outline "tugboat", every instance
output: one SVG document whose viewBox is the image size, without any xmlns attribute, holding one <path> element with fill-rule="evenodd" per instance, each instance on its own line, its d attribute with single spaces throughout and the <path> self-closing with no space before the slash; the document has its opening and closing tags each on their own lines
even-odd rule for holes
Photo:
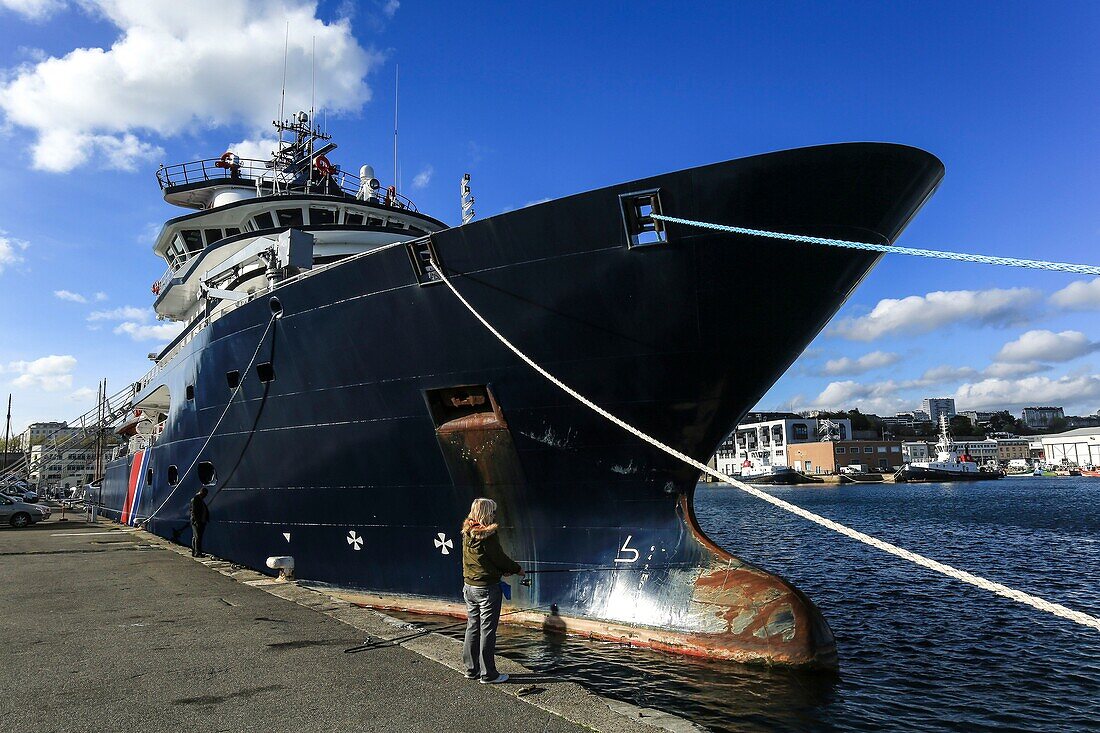
<svg viewBox="0 0 1100 733">
<path fill-rule="evenodd" d="M 882 255 L 875 253 L 733 235 L 653 220 L 655 212 L 775 230 L 892 244 L 939 184 L 944 167 L 933 155 L 908 146 L 877 143 L 838 144 L 777 152 L 626 182 L 450 227 L 377 178 L 369 165 L 352 174 L 329 161 L 336 146 L 302 113 L 277 125 L 282 141 L 270 160 L 243 160 L 232 153 L 157 170 L 164 201 L 188 211 L 166 222 L 153 247 L 169 269 L 153 286 L 156 315 L 183 324 L 183 332 L 154 357 L 155 367 L 135 385 L 131 408 L 143 418 L 129 432 L 127 450 L 107 467 L 101 501 L 112 516 L 183 544 L 189 543 L 188 500 L 205 485 L 211 513 L 203 547 L 218 557 L 272 574 L 269 558 L 304 582 L 323 583 L 361 604 L 464 616 L 458 529 L 474 497 L 496 499 L 502 544 L 530 572 L 530 583 L 512 590 L 515 609 L 552 609 L 554 624 L 568 631 L 686 654 L 797 667 L 835 667 L 837 649 L 830 629 L 813 603 L 787 581 L 728 553 L 703 534 L 692 508 L 698 472 L 610 424 L 533 371 L 476 321 L 441 280 L 441 273 L 490 322 L 548 370 L 610 412 L 702 462 L 818 333 Z M 813 301 L 791 309 L 773 283 L 813 288 Z M 770 334 L 744 359 L 740 323 L 745 319 Z M 547 613 L 527 610 L 508 619 L 542 627 Z M 739 319 L 728 316 L 731 287 L 739 291 Z"/>
<path fill-rule="evenodd" d="M 937 456 L 935 460 L 910 462 L 904 465 L 895 475 L 895 482 L 945 482 L 991 480 L 1003 478 L 1005 474 L 999 470 L 988 470 L 979 466 L 969 454 L 958 450 L 949 431 L 946 415 L 940 415 L 940 438 L 937 444 Z"/>
</svg>

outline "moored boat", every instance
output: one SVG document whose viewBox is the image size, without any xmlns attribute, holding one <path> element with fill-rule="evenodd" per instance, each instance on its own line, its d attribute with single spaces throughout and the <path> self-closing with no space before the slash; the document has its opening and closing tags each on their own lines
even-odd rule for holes
<svg viewBox="0 0 1100 733">
<path fill-rule="evenodd" d="M 940 415 L 940 438 L 937 444 L 937 454 L 935 460 L 908 462 L 895 475 L 895 482 L 901 483 L 914 482 L 947 482 L 993 480 L 1003 478 L 1005 474 L 999 470 L 991 470 L 979 466 L 968 453 L 958 450 L 953 440 L 948 426 L 946 416 Z"/>
<path fill-rule="evenodd" d="M 658 211 L 760 228 L 892 243 L 934 190 L 944 171 L 938 159 L 915 148 L 886 144 L 842 144 L 771 153 L 613 185 L 453 227 L 420 211 L 393 187 L 383 188 L 368 165 L 356 177 L 329 163 L 332 145 L 304 114 L 279 126 L 293 137 L 267 161 L 242 161 L 233 154 L 158 170 L 164 199 L 191 211 L 166 223 L 154 247 L 170 268 L 153 286 L 157 315 L 185 324 L 135 389 L 128 449 L 109 464 L 101 491 L 105 512 L 181 543 L 190 542 L 187 502 L 200 486 L 208 486 L 211 517 L 204 544 L 215 555 L 267 572 L 267 557 L 291 556 L 296 577 L 329 585 L 368 605 L 441 613 L 464 614 L 457 529 L 473 497 L 488 496 L 499 502 L 502 543 L 532 574 L 531 585 L 514 588 L 513 607 L 549 609 L 564 629 L 686 654 L 805 667 L 836 666 L 835 641 L 817 607 L 790 583 L 716 546 L 697 524 L 692 501 L 698 473 L 615 427 L 564 394 L 504 349 L 440 284 L 439 267 L 474 306 L 540 363 L 597 404 L 702 462 L 816 335 L 881 255 L 664 225 L 647 215 Z M 732 281 L 748 301 L 742 314 L 772 334 L 746 361 L 739 349 L 738 327 L 725 313 Z M 811 285 L 818 296 L 806 308 L 786 308 L 771 282 Z M 517 614 L 510 620 L 542 625 L 546 611 Z"/>
</svg>

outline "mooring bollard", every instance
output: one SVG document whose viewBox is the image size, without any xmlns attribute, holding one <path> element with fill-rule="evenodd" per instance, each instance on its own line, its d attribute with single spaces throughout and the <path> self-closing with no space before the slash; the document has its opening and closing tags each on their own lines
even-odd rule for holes
<svg viewBox="0 0 1100 733">
<path fill-rule="evenodd" d="M 268 557 L 266 561 L 266 566 L 271 569 L 278 571 L 278 579 L 285 581 L 292 580 L 294 571 L 294 558 L 291 556 L 276 556 L 272 557 Z"/>
</svg>

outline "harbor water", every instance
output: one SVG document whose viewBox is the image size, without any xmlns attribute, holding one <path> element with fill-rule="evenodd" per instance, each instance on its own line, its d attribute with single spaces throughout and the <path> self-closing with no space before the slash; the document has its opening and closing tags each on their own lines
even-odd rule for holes
<svg viewBox="0 0 1100 733">
<path fill-rule="evenodd" d="M 841 670 L 836 674 L 803 673 L 696 660 L 577 638 L 556 639 L 527 630 L 502 627 L 501 653 L 547 674 L 574 679 L 601 694 L 672 712 L 713 731 L 1012 730 L 1057 731 L 1100 730 L 1100 633 L 922 569 L 809 523 L 724 485 L 700 485 L 695 502 L 701 526 L 722 546 L 791 580 L 818 604 L 837 637 Z M 1100 479 L 1023 477 L 971 484 L 876 484 L 852 486 L 769 489 L 786 500 L 870 534 L 947 563 L 1100 617 Z"/>
</svg>

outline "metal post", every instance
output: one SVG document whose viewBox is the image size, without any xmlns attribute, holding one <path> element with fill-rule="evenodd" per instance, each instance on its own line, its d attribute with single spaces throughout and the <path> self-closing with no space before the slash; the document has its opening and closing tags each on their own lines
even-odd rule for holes
<svg viewBox="0 0 1100 733">
<path fill-rule="evenodd" d="M 4 443 L 4 469 L 6 469 L 9 464 L 8 456 L 11 420 L 11 413 L 12 395 L 9 393 Z"/>
</svg>

